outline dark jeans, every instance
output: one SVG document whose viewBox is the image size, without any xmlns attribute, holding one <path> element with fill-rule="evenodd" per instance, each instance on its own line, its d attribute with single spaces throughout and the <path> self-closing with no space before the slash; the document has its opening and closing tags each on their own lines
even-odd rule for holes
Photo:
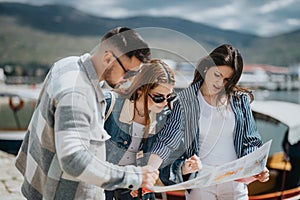
<svg viewBox="0 0 300 200">
<path fill-rule="evenodd" d="M 105 190 L 105 192 L 106 200 L 139 200 L 139 198 L 138 197 L 134 198 L 130 195 L 131 190 L 127 189 L 116 189 L 118 190 L 109 191 Z M 145 200 L 155 200 L 155 194 L 153 193 L 148 193 L 144 195 L 142 199 Z"/>
</svg>

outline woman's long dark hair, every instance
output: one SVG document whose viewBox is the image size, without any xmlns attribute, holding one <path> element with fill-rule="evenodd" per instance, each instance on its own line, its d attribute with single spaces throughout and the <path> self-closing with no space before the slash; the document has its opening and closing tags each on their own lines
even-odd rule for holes
<svg viewBox="0 0 300 200">
<path fill-rule="evenodd" d="M 225 65 L 230 67 L 234 70 L 233 76 L 226 84 L 224 87 L 225 91 L 224 91 L 228 98 L 236 91 L 240 91 L 249 93 L 251 100 L 251 102 L 254 98 L 252 93 L 248 90 L 244 88 L 237 86 L 237 84 L 242 74 L 243 68 L 243 60 L 241 55 L 237 49 L 232 46 L 228 44 L 223 44 L 215 49 L 207 56 L 201 59 L 198 64 L 194 73 L 194 80 L 193 78 L 192 84 L 197 83 L 195 82 L 201 81 L 201 84 L 203 84 L 205 76 L 205 71 L 209 69 L 211 67 L 219 66 L 223 66 Z M 221 94 L 220 93 L 219 97 L 223 95 Z"/>
</svg>

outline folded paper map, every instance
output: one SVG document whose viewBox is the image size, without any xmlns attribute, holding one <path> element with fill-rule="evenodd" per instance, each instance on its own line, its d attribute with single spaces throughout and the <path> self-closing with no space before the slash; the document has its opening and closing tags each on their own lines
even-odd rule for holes
<svg viewBox="0 0 300 200">
<path fill-rule="evenodd" d="M 203 165 L 203 167 L 198 173 L 197 177 L 191 180 L 183 182 L 178 184 L 167 186 L 155 186 L 148 188 L 156 192 L 164 192 L 168 191 L 181 190 L 204 187 L 234 180 L 242 179 L 246 180 L 250 177 L 254 175 L 258 174 L 263 171 L 266 165 L 271 144 L 273 140 L 270 140 L 259 148 L 253 152 L 245 156 L 233 161 L 224 164 L 219 166 L 209 166 Z"/>
</svg>

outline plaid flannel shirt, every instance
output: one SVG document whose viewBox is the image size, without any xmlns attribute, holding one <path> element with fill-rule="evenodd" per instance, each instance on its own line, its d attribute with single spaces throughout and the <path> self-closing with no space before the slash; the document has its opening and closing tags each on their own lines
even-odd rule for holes
<svg viewBox="0 0 300 200">
<path fill-rule="evenodd" d="M 22 192 L 25 197 L 32 200 L 37 199 L 61 199 L 65 200 L 72 199 L 105 199 L 103 189 L 109 189 L 124 188 L 137 189 L 142 183 L 141 167 L 128 166 L 122 167 L 114 165 L 105 161 L 105 140 L 109 139 L 109 136 L 104 129 L 104 116 L 106 104 L 104 93 L 105 84 L 100 84 L 89 54 L 86 54 L 80 57 L 71 57 L 65 58 L 55 63 L 45 80 L 44 85 L 39 98 L 25 137 L 16 160 L 16 166 L 24 176 L 24 181 L 22 187 Z"/>
</svg>

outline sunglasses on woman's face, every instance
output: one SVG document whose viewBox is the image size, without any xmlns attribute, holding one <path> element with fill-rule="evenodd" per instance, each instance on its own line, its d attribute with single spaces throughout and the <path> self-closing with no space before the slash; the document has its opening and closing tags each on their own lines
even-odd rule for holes
<svg viewBox="0 0 300 200">
<path fill-rule="evenodd" d="M 167 98 L 162 95 L 154 95 L 152 96 L 149 92 L 148 94 L 151 98 L 153 101 L 153 102 L 157 103 L 161 103 L 165 101 L 165 99 L 168 103 L 174 100 L 176 97 L 177 96 L 176 93 L 172 93 L 168 95 L 167 94 Z"/>
</svg>

